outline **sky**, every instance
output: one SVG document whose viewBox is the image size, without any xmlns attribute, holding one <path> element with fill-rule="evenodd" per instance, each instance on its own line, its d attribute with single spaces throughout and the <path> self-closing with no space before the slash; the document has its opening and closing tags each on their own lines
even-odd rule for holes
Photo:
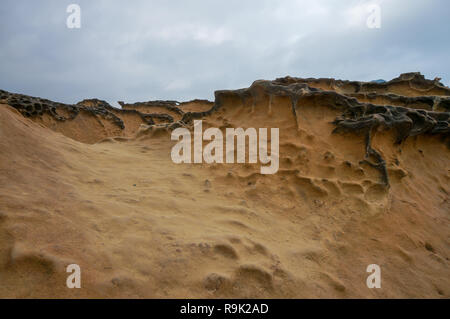
<svg viewBox="0 0 450 319">
<path fill-rule="evenodd" d="M 0 8 L 0 89 L 40 97 L 71 104 L 86 98 L 100 98 L 118 107 L 117 100 L 131 102 L 165 99 L 183 101 L 199 98 L 214 99 L 214 90 L 248 87 L 256 79 L 272 79 L 289 75 L 299 77 L 330 77 L 341 79 L 368 81 L 378 79 L 389 80 L 405 72 L 420 71 L 428 78 L 440 77 L 445 85 L 450 86 L 450 1 L 446 0 L 229 0 L 178 0 L 162 1 L 140 0 L 127 1 L 111 0 L 2 0 Z M 69 4 L 78 4 L 80 9 L 80 28 L 68 28 L 67 21 L 73 12 L 66 12 Z"/>
</svg>

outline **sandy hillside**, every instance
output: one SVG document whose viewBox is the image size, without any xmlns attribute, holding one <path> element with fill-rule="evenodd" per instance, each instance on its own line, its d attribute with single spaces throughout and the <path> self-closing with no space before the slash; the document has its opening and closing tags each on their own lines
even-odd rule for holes
<svg viewBox="0 0 450 319">
<path fill-rule="evenodd" d="M 450 151 L 449 146 L 450 88 L 412 72 L 385 83 L 369 83 L 321 79 L 284 78 L 271 81 L 255 81 L 250 88 L 231 91 L 217 91 L 215 101 L 196 100 L 187 102 L 153 101 L 142 103 L 120 103 L 123 109 L 116 109 L 99 100 L 85 100 L 75 105 L 68 105 L 0 90 L 0 297 L 54 297 L 237 298 L 355 298 L 450 298 L 450 197 Z M 171 159 L 171 131 L 178 127 L 191 128 L 194 119 L 203 119 L 203 127 L 280 128 L 280 168 L 275 175 L 260 175 L 260 164 L 174 164 Z M 69 263 L 81 265 L 82 289 L 68 289 L 66 267 Z M 368 264 L 380 264 L 382 275 L 382 289 L 369 289 L 366 285 Z"/>
</svg>

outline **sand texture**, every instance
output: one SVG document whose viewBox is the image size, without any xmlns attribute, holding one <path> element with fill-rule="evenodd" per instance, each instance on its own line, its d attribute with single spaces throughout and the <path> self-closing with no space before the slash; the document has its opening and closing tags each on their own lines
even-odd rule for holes
<svg viewBox="0 0 450 319">
<path fill-rule="evenodd" d="M 215 101 L 152 101 L 141 103 L 120 102 L 122 109 L 113 108 L 107 102 L 93 99 L 70 105 L 0 90 L 0 298 L 11 298 L 291 298 L 449 298 L 450 294 L 450 138 L 450 90 L 437 80 L 428 80 L 418 73 L 409 73 L 385 83 L 374 83 L 286 77 L 272 81 L 257 80 L 247 89 L 215 91 Z M 275 175 L 261 175 L 260 164 L 174 164 L 171 158 L 171 131 L 179 126 L 191 129 L 194 119 L 203 119 L 203 127 L 280 128 L 280 167 Z M 368 264 L 379 264 L 382 274 L 382 289 L 369 289 L 366 285 Z M 80 264 L 82 289 L 67 289 L 68 264 Z"/>
</svg>

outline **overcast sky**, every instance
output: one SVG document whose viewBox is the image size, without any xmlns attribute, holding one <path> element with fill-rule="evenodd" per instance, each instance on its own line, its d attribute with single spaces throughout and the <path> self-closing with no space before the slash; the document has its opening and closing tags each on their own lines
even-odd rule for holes
<svg viewBox="0 0 450 319">
<path fill-rule="evenodd" d="M 195 98 L 213 99 L 214 90 L 247 87 L 256 79 L 271 79 L 288 75 L 300 77 L 330 77 L 355 80 L 391 79 L 403 72 L 420 71 L 429 78 L 441 77 L 444 84 L 450 85 L 450 0 L 298 0 L 294 1 L 256 0 L 153 1 L 145 0 L 70 0 L 2 0 L 0 7 L 0 88 L 68 103 L 75 103 L 85 98 L 101 98 L 116 106 L 117 99 L 129 102 L 163 99 L 187 100 Z M 72 3 L 79 4 L 81 9 L 81 29 L 67 29 L 67 6 Z M 381 9 L 381 28 L 368 28 L 368 4 L 378 4 Z"/>
</svg>

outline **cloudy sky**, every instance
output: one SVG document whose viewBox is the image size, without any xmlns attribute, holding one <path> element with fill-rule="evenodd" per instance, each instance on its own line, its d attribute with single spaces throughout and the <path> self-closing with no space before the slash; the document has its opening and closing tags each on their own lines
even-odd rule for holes
<svg viewBox="0 0 450 319">
<path fill-rule="evenodd" d="M 287 75 L 302 77 L 329 77 L 358 80 L 390 79 L 403 72 L 420 71 L 429 78 L 441 77 L 444 84 L 450 85 L 450 1 L 446 0 L 258 0 L 172 0 L 168 1 L 70 0 L 2 0 L 0 8 L 0 89 L 43 97 L 67 103 L 75 103 L 81 99 L 97 97 L 117 106 L 117 99 L 131 102 L 158 99 L 188 100 L 194 98 L 213 98 L 214 90 L 247 87 L 256 79 L 271 79 Z M 81 7 L 81 29 L 67 28 L 67 6 L 74 3 Z M 374 16 L 368 8 L 376 3 L 381 10 L 381 28 L 367 27 L 367 19 Z"/>
</svg>

